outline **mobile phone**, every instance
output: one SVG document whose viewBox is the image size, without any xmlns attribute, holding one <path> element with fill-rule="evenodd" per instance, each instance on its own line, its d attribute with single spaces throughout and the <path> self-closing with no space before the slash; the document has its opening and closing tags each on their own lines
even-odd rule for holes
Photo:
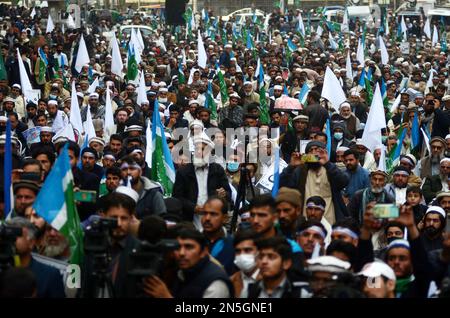
<svg viewBox="0 0 450 318">
<path fill-rule="evenodd" d="M 376 204 L 373 209 L 373 214 L 375 218 L 383 219 L 390 218 L 398 218 L 399 216 L 399 207 L 394 204 Z"/>
<path fill-rule="evenodd" d="M 302 154 L 301 160 L 306 163 L 315 163 L 319 162 L 320 158 L 316 155 L 310 154 L 304 154 L 303 156 Z"/>
<path fill-rule="evenodd" d="M 74 200 L 78 202 L 85 202 L 92 203 L 96 202 L 96 198 L 97 192 L 95 191 L 81 190 L 79 191 L 75 191 L 74 194 Z"/>
</svg>

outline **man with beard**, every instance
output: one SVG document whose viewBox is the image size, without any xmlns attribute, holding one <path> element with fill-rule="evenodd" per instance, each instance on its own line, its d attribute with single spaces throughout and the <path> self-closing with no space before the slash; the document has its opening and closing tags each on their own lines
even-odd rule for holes
<svg viewBox="0 0 450 318">
<path fill-rule="evenodd" d="M 81 109 L 81 113 L 82 121 L 86 121 L 86 118 L 88 107 L 90 107 L 90 112 L 93 120 L 94 119 L 105 119 L 105 106 L 99 104 L 99 94 L 94 92 L 89 95 L 88 104 Z"/>
<path fill-rule="evenodd" d="M 324 126 L 326 122 L 329 117 L 328 112 L 324 107 L 319 104 L 320 99 L 320 95 L 317 90 L 313 90 L 308 93 L 307 100 L 307 106 L 304 110 L 304 115 L 308 116 L 309 120 L 308 130 L 310 131 L 314 128 L 319 129 L 317 130 L 322 131 Z"/>
<path fill-rule="evenodd" d="M 46 126 L 42 127 L 41 126 L 40 135 L 40 142 L 35 143 L 31 144 L 30 149 L 31 154 L 32 154 L 39 150 L 44 149 L 54 153 L 56 152 L 54 145 L 52 142 L 53 132 L 51 127 Z"/>
<path fill-rule="evenodd" d="M 294 151 L 295 152 L 299 153 L 300 140 L 307 140 L 308 132 L 308 124 L 309 120 L 308 116 L 304 115 L 297 115 L 292 120 L 294 131 L 287 130 L 280 138 L 281 150 L 283 154 L 283 157 L 285 161 L 289 162 Z"/>
<path fill-rule="evenodd" d="M 347 143 L 346 143 L 341 144 L 344 146 L 348 146 L 349 144 L 349 140 L 353 139 L 360 127 L 360 120 L 352 113 L 350 104 L 348 102 L 344 102 L 340 105 L 339 112 L 340 116 L 344 119 L 344 123 L 342 126 L 346 127 L 347 137 L 348 138 Z M 333 125 L 333 130 L 334 130 L 337 125 Z M 339 141 L 343 140 L 342 137 L 341 139 L 337 139 L 337 141 Z M 343 130 L 342 132 L 345 130 L 341 127 L 339 127 Z"/>
<path fill-rule="evenodd" d="M 444 139 L 440 137 L 433 137 L 430 142 L 431 154 L 427 156 L 420 160 L 416 167 L 416 175 L 419 175 L 422 179 L 434 176 L 439 174 L 440 168 L 440 162 L 444 157 L 444 151 L 446 147 L 446 143 Z"/>
<path fill-rule="evenodd" d="M 242 103 L 244 113 L 248 113 L 247 107 L 249 104 L 254 103 L 259 103 L 259 94 L 253 91 L 253 83 L 249 81 L 245 81 L 243 86 L 244 96 L 241 101 Z"/>
<path fill-rule="evenodd" d="M 94 174 L 100 179 L 104 176 L 104 171 L 102 167 L 95 162 L 98 160 L 98 155 L 96 151 L 92 148 L 88 147 L 82 150 L 81 154 L 82 166 L 82 170 Z"/>
<path fill-rule="evenodd" d="M 407 169 L 402 166 L 398 166 L 393 169 L 392 183 L 386 184 L 385 188 L 388 194 L 395 199 L 396 205 L 401 205 L 405 203 L 406 199 L 406 190 L 408 184 L 409 172 Z"/>
<path fill-rule="evenodd" d="M 107 267 L 107 271 L 113 285 L 113 297 L 127 297 L 127 291 L 126 287 L 129 255 L 133 249 L 137 247 L 138 241 L 130 232 L 132 219 L 135 214 L 136 203 L 138 199 L 139 195 L 132 189 L 122 186 L 108 196 L 104 205 L 104 216 L 110 218 L 117 219 L 117 227 L 111 230 L 111 237 L 112 241 L 109 250 L 111 257 Z M 82 283 L 82 292 L 84 297 L 93 297 L 97 281 L 95 276 L 90 275 L 94 269 L 93 259 L 91 255 L 87 254 L 84 263 Z"/>
<path fill-rule="evenodd" d="M 48 224 L 45 229 L 44 235 L 43 237 L 42 248 L 40 252 L 41 255 L 63 261 L 69 261 L 70 255 L 70 247 L 67 238 L 53 227 Z"/>
<path fill-rule="evenodd" d="M 142 174 L 144 176 L 150 179 L 151 177 L 151 168 L 150 168 L 145 160 L 145 156 L 144 152 L 142 148 L 138 146 L 134 146 L 127 148 L 127 151 L 130 156 L 133 157 L 137 164 L 141 166 Z"/>
<path fill-rule="evenodd" d="M 407 205 L 402 205 L 400 209 L 399 217 L 395 219 L 399 226 L 406 228 L 408 233 L 408 241 L 401 239 L 397 239 L 390 242 L 386 250 L 385 262 L 394 270 L 396 278 L 395 294 L 397 298 L 424 298 L 427 296 L 429 285 L 433 275 L 430 271 L 430 264 L 428 259 L 426 250 L 420 237 L 419 232 L 415 224 L 413 211 L 411 207 Z M 376 224 L 381 224 L 373 216 L 373 202 L 367 206 L 367 211 L 365 217 L 365 223 Z M 371 246 L 371 241 L 367 241 Z"/>
<path fill-rule="evenodd" d="M 160 215 L 166 213 L 166 208 L 161 190 L 161 186 L 142 175 L 142 168 L 132 156 L 127 156 L 122 161 L 121 168 L 122 172 L 125 172 L 131 185 L 131 188 L 138 193 L 138 199 L 136 203 L 136 217 L 140 219 L 149 215 Z"/>
<path fill-rule="evenodd" d="M 427 210 L 423 219 L 421 223 L 419 223 L 419 227 L 421 230 L 421 238 L 425 248 L 428 252 L 439 249 L 442 249 L 443 245 L 443 232 L 445 231 L 446 221 L 446 212 L 441 207 L 437 206 L 430 206 Z"/>
<path fill-rule="evenodd" d="M 352 89 L 350 94 L 349 101 L 351 108 L 351 112 L 358 118 L 361 123 L 366 123 L 368 114 L 368 109 L 367 105 L 363 102 L 361 101 L 360 94 L 357 87 Z"/>
<path fill-rule="evenodd" d="M 342 198 L 341 192 L 347 185 L 349 181 L 348 176 L 333 163 L 330 162 L 325 144 L 319 141 L 311 141 L 306 145 L 305 152 L 309 155 L 307 160 L 302 161 L 300 157 L 291 157 L 291 163 L 285 168 L 280 176 L 280 187 L 286 186 L 287 187 L 297 189 L 303 194 L 302 203 L 310 197 L 317 195 L 321 196 L 326 202 L 326 210 L 324 216 L 327 221 L 332 224 L 337 220 L 344 218 L 347 214 L 347 210 Z"/>
<path fill-rule="evenodd" d="M 360 189 L 368 187 L 370 185 L 369 176 L 369 172 L 365 169 L 360 166 L 358 159 L 359 155 L 354 149 L 350 149 L 344 152 L 344 161 L 346 168 L 345 172 L 349 178 L 349 182 L 343 193 L 344 197 L 345 197 L 344 202 L 347 202 L 352 199 L 354 193 Z"/>
<path fill-rule="evenodd" d="M 215 195 L 229 200 L 231 192 L 226 173 L 220 164 L 214 163 L 210 163 L 210 157 L 211 151 L 214 147 L 214 143 L 206 136 L 195 136 L 193 139 L 194 148 L 193 161 L 180 168 L 176 173 L 175 181 L 173 189 L 173 196 L 181 201 L 183 205 L 183 211 L 185 220 L 192 221 L 197 229 L 202 230 L 201 219 L 201 214 L 204 209 L 204 205 L 208 197 Z"/>
<path fill-rule="evenodd" d="M 436 203 L 446 211 L 447 215 L 450 215 L 450 191 L 445 191 L 447 192 L 441 192 L 436 195 Z"/>
<path fill-rule="evenodd" d="M 124 156 L 125 152 L 123 145 L 123 137 L 118 134 L 112 134 L 109 140 L 109 145 L 104 148 L 104 152 L 107 153 L 108 151 L 112 152 L 112 153 L 116 159 L 120 159 Z"/>
<path fill-rule="evenodd" d="M 420 177 L 416 176 L 413 172 L 414 168 L 416 167 L 417 161 L 417 160 L 414 155 L 410 154 L 406 154 L 408 155 L 401 155 L 400 158 L 400 163 L 399 165 L 404 167 L 405 168 L 409 171 L 408 184 L 410 186 L 415 186 L 419 187 L 422 185 L 422 181 Z"/>
<path fill-rule="evenodd" d="M 11 98 L 15 105 L 15 110 L 18 114 L 21 119 L 25 116 L 25 102 L 24 98 L 21 94 L 21 87 L 20 85 L 16 83 L 11 86 L 11 92 L 9 97 Z"/>
<path fill-rule="evenodd" d="M 128 122 L 129 117 L 129 113 L 127 109 L 125 108 L 118 108 L 116 111 L 115 115 L 116 129 L 116 133 L 119 134 L 123 133 L 125 131 L 127 120 Z"/>
<path fill-rule="evenodd" d="M 439 101 L 433 93 L 428 93 L 425 98 L 424 105 L 423 104 L 424 113 L 421 119 L 421 125 L 427 126 L 429 130 L 432 137 L 439 136 L 437 137 L 445 138 L 449 131 L 448 128 L 450 125 L 450 116 L 445 112 L 439 108 Z"/>
<path fill-rule="evenodd" d="M 53 130 L 58 131 L 56 130 L 63 127 L 58 127 L 54 126 L 57 117 L 60 117 L 64 123 L 64 125 L 68 124 L 69 122 L 68 116 L 62 110 L 58 110 L 58 102 L 55 100 L 49 100 L 47 104 L 48 120 L 48 125 L 52 127 Z"/>
<path fill-rule="evenodd" d="M 297 226 L 298 220 L 301 214 L 302 209 L 301 202 L 301 193 L 297 190 L 284 187 L 279 189 L 278 193 L 275 200 L 276 202 L 276 211 L 278 215 L 278 222 L 279 222 L 281 231 L 286 238 L 293 239 L 295 236 L 295 231 Z"/>
<path fill-rule="evenodd" d="M 425 199 L 427 203 L 430 203 L 435 197 L 438 192 L 443 191 L 449 191 L 448 181 L 448 177 L 450 173 L 450 158 L 445 158 L 440 161 L 440 167 L 439 174 L 431 176 L 426 178 L 422 188 Z"/>
<path fill-rule="evenodd" d="M 375 159 L 373 155 L 364 144 L 361 139 L 357 139 L 356 142 L 356 149 L 359 154 L 359 161 L 362 167 L 366 169 L 371 172 L 371 171 L 375 171 L 377 169 L 377 165 Z"/>
<path fill-rule="evenodd" d="M 358 190 L 350 201 L 347 207 L 349 212 L 353 219 L 362 224 L 364 214 L 368 203 L 374 201 L 378 203 L 394 203 L 395 199 L 390 196 L 384 188 L 386 184 L 386 180 L 388 176 L 384 171 L 377 170 L 370 173 L 370 186 L 364 189 Z"/>
</svg>

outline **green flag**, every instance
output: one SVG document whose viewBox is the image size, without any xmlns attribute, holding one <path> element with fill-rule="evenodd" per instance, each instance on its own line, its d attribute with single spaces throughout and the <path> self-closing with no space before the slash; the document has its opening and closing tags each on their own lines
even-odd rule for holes
<svg viewBox="0 0 450 318">
<path fill-rule="evenodd" d="M 219 68 L 218 71 L 218 76 L 220 91 L 222 104 L 226 103 L 227 102 L 229 97 L 228 96 L 227 87 L 222 73 Z"/>
<path fill-rule="evenodd" d="M 0 54 L 0 80 L 7 80 L 7 73 L 5 68 L 4 61 L 2 54 Z"/>
<path fill-rule="evenodd" d="M 68 145 L 66 144 L 47 177 L 33 205 L 36 212 L 39 215 L 50 225 L 66 237 L 69 243 L 71 253 L 70 264 L 81 264 L 83 259 L 83 233 L 81 226 L 74 199 L 74 181 L 68 153 Z"/>
<path fill-rule="evenodd" d="M 130 81 L 134 80 L 137 78 L 138 74 L 138 68 L 135 56 L 135 52 L 134 47 L 131 46 L 133 45 L 129 45 L 128 52 L 127 74 L 127 80 Z"/>
</svg>

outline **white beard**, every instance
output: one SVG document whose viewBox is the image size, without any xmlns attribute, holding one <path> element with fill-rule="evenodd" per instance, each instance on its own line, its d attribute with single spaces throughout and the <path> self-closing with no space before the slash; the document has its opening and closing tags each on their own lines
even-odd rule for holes
<svg viewBox="0 0 450 318">
<path fill-rule="evenodd" d="M 45 256 L 53 258 L 53 257 L 57 257 L 61 255 L 67 247 L 67 243 L 68 242 L 65 241 L 61 242 L 57 245 L 49 245 L 45 246 L 43 253 Z"/>
<path fill-rule="evenodd" d="M 206 166 L 209 162 L 209 156 L 201 157 L 199 158 L 194 156 L 193 159 L 193 163 L 194 167 L 198 168 Z"/>
</svg>

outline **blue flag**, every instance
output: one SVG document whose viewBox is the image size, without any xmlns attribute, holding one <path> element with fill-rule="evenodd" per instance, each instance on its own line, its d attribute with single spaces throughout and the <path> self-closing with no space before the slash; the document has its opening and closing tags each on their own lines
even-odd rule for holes
<svg viewBox="0 0 450 318">
<path fill-rule="evenodd" d="M 247 35 L 247 46 L 246 44 L 247 49 L 253 49 L 253 45 L 250 32 L 248 32 Z"/>
<path fill-rule="evenodd" d="M 364 88 L 365 86 L 365 78 L 366 76 L 365 69 L 363 68 L 360 76 L 358 84 L 359 86 Z"/>
<path fill-rule="evenodd" d="M 291 39 L 288 39 L 287 45 L 289 50 L 293 52 L 297 50 L 297 46 L 293 43 Z"/>
<path fill-rule="evenodd" d="M 308 94 L 310 90 L 309 84 L 308 86 L 306 82 L 305 82 L 302 87 L 299 93 L 299 94 L 298 98 L 301 104 L 305 105 Z"/>
<path fill-rule="evenodd" d="M 411 131 L 411 149 L 413 149 L 419 146 L 420 140 L 420 136 L 419 125 L 418 116 L 417 112 L 415 112 L 412 124 Z"/>
<path fill-rule="evenodd" d="M 11 131 L 11 124 L 10 120 L 7 120 L 6 127 L 6 138 L 4 148 L 4 208 L 4 215 L 5 219 L 10 218 L 13 207 L 14 202 L 13 198 L 12 183 L 12 154 Z"/>
<path fill-rule="evenodd" d="M 275 160 L 274 165 L 273 186 L 272 191 L 271 193 L 274 198 L 276 197 L 279 189 L 280 175 L 279 169 L 280 167 L 280 151 L 279 147 L 276 146 L 275 149 Z"/>
<path fill-rule="evenodd" d="M 329 156 L 331 153 L 331 132 L 330 121 L 331 120 L 327 119 L 326 126 L 327 143 L 327 150 Z"/>
<path fill-rule="evenodd" d="M 288 96 L 289 94 L 287 88 L 287 87 L 285 84 L 283 87 L 283 95 L 284 95 Z"/>
<path fill-rule="evenodd" d="M 80 150 L 79 161 L 78 159 L 77 167 L 80 169 L 82 169 L 82 151 L 86 148 L 88 147 L 88 141 L 89 137 L 86 132 L 84 141 L 82 146 Z"/>
</svg>

